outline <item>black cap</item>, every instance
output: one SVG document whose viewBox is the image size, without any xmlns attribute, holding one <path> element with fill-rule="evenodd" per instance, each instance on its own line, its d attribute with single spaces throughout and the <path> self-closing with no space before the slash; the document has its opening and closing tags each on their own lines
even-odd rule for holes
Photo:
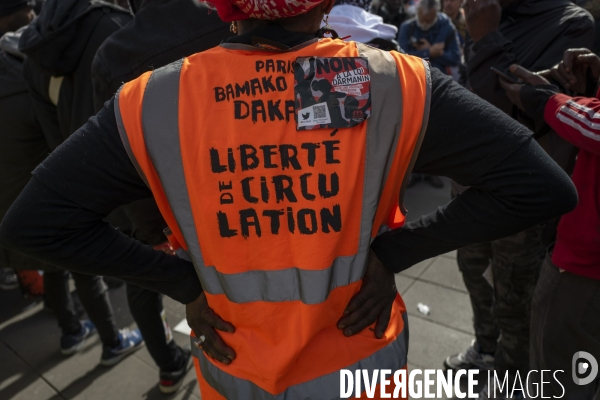
<svg viewBox="0 0 600 400">
<path fill-rule="evenodd" d="M 0 0 L 0 17 L 4 16 L 9 15 L 23 8 L 30 7 L 35 7 L 35 0 Z"/>
</svg>

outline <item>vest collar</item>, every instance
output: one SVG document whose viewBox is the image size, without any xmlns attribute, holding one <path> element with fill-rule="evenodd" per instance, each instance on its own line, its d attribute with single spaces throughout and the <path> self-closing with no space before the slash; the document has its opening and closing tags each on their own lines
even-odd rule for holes
<svg viewBox="0 0 600 400">
<path fill-rule="evenodd" d="M 290 51 L 294 51 L 307 46 L 316 42 L 319 39 L 313 34 L 308 34 L 288 31 L 276 24 L 267 24 L 259 27 L 245 34 L 229 38 L 226 42 L 222 43 L 221 46 L 233 50 L 270 51 L 275 52 Z"/>
<path fill-rule="evenodd" d="M 272 52 L 278 52 L 276 53 L 285 52 L 293 52 L 313 44 L 320 40 L 317 38 L 313 38 L 296 46 L 290 47 L 286 49 L 271 48 L 259 47 L 257 45 L 253 45 L 240 43 L 232 43 L 226 42 L 221 44 L 220 46 L 231 50 L 261 51 Z"/>
</svg>

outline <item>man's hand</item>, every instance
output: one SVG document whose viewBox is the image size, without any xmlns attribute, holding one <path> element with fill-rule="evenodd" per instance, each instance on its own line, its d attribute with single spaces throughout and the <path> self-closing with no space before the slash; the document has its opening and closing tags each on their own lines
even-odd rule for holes
<svg viewBox="0 0 600 400">
<path fill-rule="evenodd" d="M 553 78 L 563 87 L 579 94 L 584 94 L 586 90 L 586 76 L 588 68 L 596 82 L 600 79 L 600 58 L 588 49 L 582 48 L 577 49 L 569 49 L 564 52 L 562 61 L 558 64 L 548 71 L 544 71 L 544 76 Z"/>
<path fill-rule="evenodd" d="M 533 86 L 544 85 L 550 85 L 549 81 L 539 74 L 534 73 L 521 66 L 514 64 L 510 66 L 510 72 L 525 83 Z M 512 83 L 502 78 L 499 78 L 500 85 L 506 92 L 508 98 L 520 109 L 525 111 L 524 107 L 523 107 L 520 95 L 523 84 L 518 84 Z"/>
<path fill-rule="evenodd" d="M 197 346 L 214 359 L 226 364 L 230 364 L 232 360 L 237 356 L 233 349 L 226 345 L 216 330 L 232 333 L 236 331 L 232 324 L 221 319 L 208 305 L 204 291 L 198 298 L 191 303 L 186 304 L 186 316 L 188 324 L 192 329 L 199 343 Z"/>
<path fill-rule="evenodd" d="M 430 43 L 427 39 L 422 38 L 417 42 L 414 45 L 417 51 L 426 50 L 424 49 L 429 49 L 432 47 Z"/>
<path fill-rule="evenodd" d="M 376 322 L 375 331 L 376 338 L 382 338 L 390 320 L 392 305 L 397 293 L 395 283 L 394 274 L 385 267 L 371 249 L 369 256 L 367 268 L 363 280 L 361 288 L 357 294 L 352 298 L 344 312 L 344 316 L 338 322 L 337 327 L 344 330 L 345 336 L 351 336 L 360 332 L 370 325 Z"/>
<path fill-rule="evenodd" d="M 430 58 L 435 58 L 440 57 L 444 54 L 445 45 L 442 41 L 442 43 L 436 43 L 432 45 L 429 49 L 429 52 Z"/>
<path fill-rule="evenodd" d="M 525 83 L 533 86 L 546 85 L 552 84 L 543 76 L 541 74 L 532 72 L 521 66 L 516 64 L 512 64 L 509 68 L 510 72 L 518 78 Z"/>
<path fill-rule="evenodd" d="M 502 11 L 500 6 L 498 0 L 466 0 L 463 6 L 468 31 L 473 41 L 477 42 L 488 34 L 498 29 Z"/>
</svg>

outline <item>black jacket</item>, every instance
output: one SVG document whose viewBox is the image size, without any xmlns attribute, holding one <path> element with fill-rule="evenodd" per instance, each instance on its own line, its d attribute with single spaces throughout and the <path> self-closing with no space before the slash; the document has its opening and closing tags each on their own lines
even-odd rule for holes
<svg viewBox="0 0 600 400">
<path fill-rule="evenodd" d="M 12 203 L 30 179 L 32 170 L 46 157 L 49 152 L 40 127 L 35 119 L 31 109 L 31 102 L 27 92 L 27 85 L 22 76 L 22 67 L 23 59 L 14 46 L 15 42 L 13 34 L 7 33 L 0 41 L 0 219 L 2 218 Z"/>
<path fill-rule="evenodd" d="M 190 0 L 146 0 L 140 7 L 131 23 L 107 39 L 98 50 L 93 62 L 92 69 L 95 107 L 98 112 L 105 102 L 111 98 L 123 83 L 134 79 L 142 74 L 198 52 L 206 50 L 216 46 L 232 35 L 227 24 L 221 21 L 216 12 L 212 12 L 205 6 L 197 6 Z"/>
<path fill-rule="evenodd" d="M 123 83 L 134 79 L 145 72 L 165 65 L 189 55 L 206 50 L 215 46 L 232 35 L 227 24 L 220 20 L 216 12 L 209 13 L 209 9 L 204 6 L 197 6 L 190 0 L 146 0 L 140 6 L 132 22 L 108 38 L 98 50 L 92 64 L 92 70 L 95 110 L 100 110 L 105 102 L 109 100 Z M 134 203 L 121 209 L 131 221 L 131 226 L 120 228 L 129 235 L 150 245 L 156 245 L 166 240 L 163 230 L 166 225 L 153 199 L 146 199 Z"/>
<path fill-rule="evenodd" d="M 23 55 L 19 53 L 17 47 L 18 35 L 14 33 L 7 33 L 0 41 L 0 221 L 31 178 L 31 172 L 49 153 L 45 139 L 31 109 L 31 101 L 27 91 L 27 84 L 22 76 Z M 4 267 L 10 267 L 22 269 L 49 269 L 42 263 L 34 259 L 0 247 L 0 265 Z"/>
<path fill-rule="evenodd" d="M 70 0 L 46 0 L 39 15 L 23 33 L 19 42 L 19 50 L 28 56 L 23 70 L 29 84 L 35 114 L 41 125 L 47 138 L 50 151 L 55 148 L 89 119 L 94 114 L 91 66 L 94 55 L 106 38 L 130 21 L 132 17 L 128 11 L 108 3 L 94 0 L 90 1 Z M 57 103 L 50 98 L 50 84 L 59 86 Z"/>
<path fill-rule="evenodd" d="M 536 127 L 524 115 L 520 114 L 499 85 L 497 75 L 489 68 L 493 66 L 503 71 L 507 71 L 511 64 L 515 63 L 533 71 L 538 71 L 549 68 L 561 61 L 565 50 L 569 48 L 582 47 L 592 48 L 594 41 L 594 21 L 589 13 L 568 0 L 518 0 L 504 9 L 499 29 L 487 35 L 474 45 L 472 41 L 467 42 L 465 53 L 467 68 L 468 85 L 478 95 L 506 113 L 516 118 L 531 129 L 539 132 L 541 127 Z M 565 168 L 571 153 L 572 146 L 552 132 L 539 139 L 540 144 L 558 164 Z"/>
</svg>

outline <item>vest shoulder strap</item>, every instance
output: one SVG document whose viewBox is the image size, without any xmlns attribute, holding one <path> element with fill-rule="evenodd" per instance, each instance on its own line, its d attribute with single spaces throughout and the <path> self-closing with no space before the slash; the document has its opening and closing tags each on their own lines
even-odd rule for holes
<svg viewBox="0 0 600 400">
<path fill-rule="evenodd" d="M 379 193 L 378 207 L 372 233 L 373 237 L 385 230 L 401 226 L 405 218 L 406 210 L 403 205 L 404 193 L 424 136 L 429 117 L 431 84 L 429 65 L 426 60 L 393 52 L 387 52 L 357 43 L 358 52 L 368 58 L 371 77 L 371 87 L 373 114 L 369 121 L 368 147 L 375 150 L 377 154 L 388 154 L 387 158 L 377 157 L 384 165 L 373 166 L 377 168 L 385 168 L 385 183 Z M 394 134 L 393 143 L 386 141 L 383 132 L 390 132 Z M 382 148 L 387 146 L 388 150 Z"/>
<path fill-rule="evenodd" d="M 162 167 L 156 168 L 156 172 L 177 225 L 177 229 L 186 241 L 182 241 L 175 235 L 180 243 L 185 243 L 196 269 L 204 266 L 200 250 L 196 227 L 192 217 L 192 208 L 190 203 L 183 165 L 180 142 L 179 130 L 179 102 L 180 80 L 181 71 L 184 59 L 175 62 L 155 70 L 149 78 L 143 98 L 141 118 L 147 152 L 153 165 Z M 167 208 L 165 203 L 162 208 Z"/>
<path fill-rule="evenodd" d="M 120 135 L 126 150 L 133 164 L 144 181 L 152 191 L 162 215 L 177 241 L 187 250 L 187 246 L 175 215 L 168 200 L 167 191 L 162 182 L 168 182 L 174 172 L 183 172 L 177 170 L 176 162 L 172 168 L 156 169 L 155 164 L 157 158 L 169 160 L 168 154 L 162 155 L 157 153 L 173 151 L 179 149 L 178 118 L 179 77 L 184 60 L 183 59 L 142 75 L 136 79 L 125 84 L 121 87 L 115 97 L 115 113 Z"/>
</svg>

